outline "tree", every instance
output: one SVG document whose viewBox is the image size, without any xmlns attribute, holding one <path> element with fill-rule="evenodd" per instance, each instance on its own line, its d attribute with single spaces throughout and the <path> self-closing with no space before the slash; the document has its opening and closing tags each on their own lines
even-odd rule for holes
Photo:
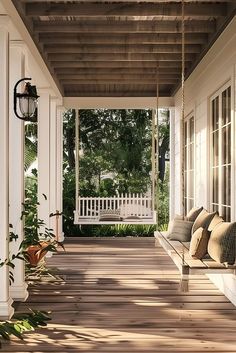
<svg viewBox="0 0 236 353">
<path fill-rule="evenodd" d="M 151 182 L 150 178 L 151 168 L 151 110 L 80 110 L 80 177 L 80 196 L 113 196 L 117 193 L 124 193 L 128 192 L 137 193 L 144 193 L 150 188 Z M 64 116 L 64 212 L 64 230 L 66 234 L 78 234 L 78 227 L 73 225 L 73 216 L 75 193 L 75 111 L 69 109 Z M 160 202 L 165 216 L 160 215 L 164 223 L 168 216 L 168 179 L 165 178 L 166 172 L 166 157 L 169 147 L 169 121 L 168 110 L 164 110 L 160 113 L 159 132 L 159 168 Z"/>
<path fill-rule="evenodd" d="M 160 113 L 161 118 L 159 124 L 159 178 L 163 184 L 164 181 L 166 169 L 166 155 L 168 151 L 169 153 L 169 137 L 170 133 L 169 116 L 169 110 L 161 110 L 161 115 Z"/>
</svg>

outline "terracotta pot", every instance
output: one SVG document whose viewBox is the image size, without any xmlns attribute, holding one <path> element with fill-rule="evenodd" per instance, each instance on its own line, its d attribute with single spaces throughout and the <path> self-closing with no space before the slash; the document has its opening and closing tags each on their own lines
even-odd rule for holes
<svg viewBox="0 0 236 353">
<path fill-rule="evenodd" d="M 27 258 L 31 265 L 36 266 L 37 266 L 40 261 L 46 255 L 47 251 L 47 250 L 44 249 L 50 244 L 47 242 L 40 242 L 40 245 L 33 245 L 29 246 L 26 250 L 27 254 Z"/>
</svg>

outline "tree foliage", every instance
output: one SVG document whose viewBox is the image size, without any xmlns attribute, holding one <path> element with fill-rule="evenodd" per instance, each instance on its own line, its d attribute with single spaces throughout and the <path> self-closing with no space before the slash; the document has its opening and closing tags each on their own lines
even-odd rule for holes
<svg viewBox="0 0 236 353">
<path fill-rule="evenodd" d="M 131 192 L 136 193 L 145 193 L 150 188 L 151 158 L 151 110 L 80 110 L 80 144 L 79 148 L 80 152 L 80 196 L 111 196 L 121 193 Z M 66 234 L 78 234 L 78 227 L 73 225 L 73 216 L 75 192 L 75 111 L 70 110 L 65 113 L 64 126 L 64 229 Z M 166 156 L 169 146 L 169 134 L 168 111 L 162 112 L 159 129 L 159 177 L 162 184 L 165 180 L 165 174 Z"/>
</svg>

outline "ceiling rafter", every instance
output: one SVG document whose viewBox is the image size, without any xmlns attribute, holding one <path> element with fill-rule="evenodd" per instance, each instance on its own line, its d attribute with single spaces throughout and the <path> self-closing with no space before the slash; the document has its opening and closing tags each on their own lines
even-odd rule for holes
<svg viewBox="0 0 236 353">
<path fill-rule="evenodd" d="M 72 16 L 81 17 L 85 16 L 90 17 L 97 17 L 130 16 L 158 16 L 181 17 L 181 6 L 177 3 L 172 2 L 144 3 L 105 3 L 107 4 L 95 2 L 93 3 L 76 2 L 78 3 L 69 2 L 65 3 L 64 1 L 58 2 L 40 2 L 36 1 L 33 3 L 25 3 L 25 15 L 29 17 L 46 16 Z M 208 18 L 226 16 L 227 12 L 226 3 L 215 2 L 213 7 L 211 3 L 206 3 L 202 2 L 201 4 L 195 2 L 185 3 L 185 16 Z"/>
<path fill-rule="evenodd" d="M 104 21 L 88 20 L 84 21 L 76 19 L 68 21 L 64 20 L 58 21 L 34 21 L 34 32 L 37 33 L 108 33 L 156 33 L 181 33 L 181 21 L 174 20 L 170 21 L 142 20 L 143 21 L 117 20 L 112 22 L 108 21 Z M 216 28 L 216 23 L 214 19 L 210 20 L 185 20 L 185 33 L 213 33 Z"/>
</svg>

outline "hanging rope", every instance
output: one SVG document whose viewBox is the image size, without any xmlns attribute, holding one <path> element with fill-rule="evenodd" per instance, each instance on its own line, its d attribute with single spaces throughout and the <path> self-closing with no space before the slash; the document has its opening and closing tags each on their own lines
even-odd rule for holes
<svg viewBox="0 0 236 353">
<path fill-rule="evenodd" d="M 182 27 L 181 33 L 182 33 L 181 41 L 182 47 L 182 63 L 181 84 L 181 127 L 182 147 L 181 155 L 182 163 L 181 167 L 182 193 L 182 213 L 184 217 L 185 205 L 185 185 L 184 164 L 184 159 L 185 155 L 184 150 L 184 129 L 185 109 L 185 58 L 185 20 L 184 16 L 185 12 L 185 0 L 182 0 L 181 7 L 181 11 L 182 11 L 181 15 L 182 19 L 181 21 Z"/>
<path fill-rule="evenodd" d="M 156 192 L 156 201 L 155 199 L 156 204 L 155 209 L 156 207 L 156 225 L 158 229 L 158 219 L 159 199 L 159 127 L 158 129 L 159 121 L 159 114 L 158 110 L 159 106 L 159 68 L 157 65 L 157 85 L 156 90 L 157 88 L 156 101 L 156 124 L 155 128 L 156 142 L 156 176 L 155 174 L 156 186 L 155 190 Z"/>
<path fill-rule="evenodd" d="M 80 213 L 80 205 L 79 194 L 80 193 L 79 186 L 79 139 L 80 139 L 79 135 L 80 121 L 79 115 L 79 111 L 77 108 L 75 111 L 75 137 L 76 147 L 75 145 L 76 151 L 76 171 L 75 169 L 76 175 L 76 216 L 77 218 Z"/>
</svg>

